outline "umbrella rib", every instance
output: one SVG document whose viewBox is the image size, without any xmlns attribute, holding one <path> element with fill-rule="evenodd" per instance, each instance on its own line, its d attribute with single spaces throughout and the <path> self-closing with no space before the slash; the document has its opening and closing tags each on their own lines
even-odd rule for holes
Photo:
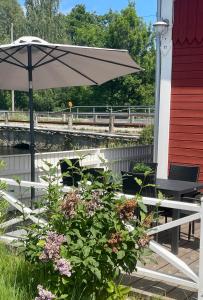
<svg viewBox="0 0 203 300">
<path fill-rule="evenodd" d="M 41 63 L 45 58 L 49 56 L 49 54 L 50 54 L 55 50 L 57 49 L 57 45 L 56 47 L 51 49 L 51 51 L 42 57 L 37 63 L 33 65 L 33 69 L 37 67 L 39 67 L 49 62 L 51 61 L 49 61 Z M 35 45 L 36 48 L 40 50 L 42 50 L 40 48 Z"/>
<path fill-rule="evenodd" d="M 25 69 L 28 67 L 25 66 L 24 68 L 23 66 L 16 63 L 11 62 L 6 60 L 4 60 L 0 58 L 0 64 L 4 62 L 5 62 L 12 65 Z"/>
<path fill-rule="evenodd" d="M 88 55 L 76 53 L 69 50 L 68 51 L 64 50 L 58 48 L 57 50 L 61 52 L 64 52 L 72 54 L 78 56 L 89 58 L 91 59 L 100 61 L 110 63 L 112 64 L 121 66 L 130 68 L 138 70 L 142 70 L 139 66 L 135 67 L 131 66 L 121 63 L 110 60 L 103 59 L 95 57 L 90 56 Z M 40 47 L 46 47 L 50 49 L 53 49 L 50 46 L 46 45 L 47 46 L 43 45 L 40 45 Z"/>
<path fill-rule="evenodd" d="M 52 56 L 54 55 L 49 54 L 49 56 L 53 58 L 55 60 L 59 62 L 67 67 L 71 69 L 75 72 L 81 75 L 87 79 L 95 84 L 99 84 L 94 80 L 90 78 L 90 77 L 83 73 L 73 67 L 62 61 L 56 57 Z M 42 52 L 47 53 L 45 50 L 41 49 Z M 68 53 L 69 52 L 65 53 L 68 54 Z M 41 48 L 40 46 L 39 48 Z"/>
<path fill-rule="evenodd" d="M 15 54 L 25 47 L 26 46 L 21 46 L 23 47 L 18 48 L 12 53 L 10 54 L 5 50 L 1 48 L 0 51 L 1 52 L 5 53 L 6 54 L 8 55 L 4 58 L 2 59 L 1 57 L 0 60 L 1 60 L 0 63 L 5 62 L 12 64 L 16 66 L 23 67 L 21 68 L 26 68 L 28 67 L 16 58 L 12 56 Z M 10 57 L 15 60 L 18 64 L 15 63 L 8 60 L 9 57 L 10 59 Z"/>
<path fill-rule="evenodd" d="M 56 60 L 57 57 L 57 59 L 62 57 L 68 54 L 69 53 L 64 53 L 56 57 L 52 56 L 55 57 L 51 59 L 44 62 L 40 64 L 39 63 L 40 61 L 36 63 L 33 67 L 33 68 L 37 68 L 47 64 Z M 57 47 L 53 49 L 53 51 L 51 51 L 44 56 L 41 60 L 42 60 L 48 56 L 50 56 L 51 52 L 53 52 L 55 50 L 57 50 Z M 42 51 L 42 49 L 38 47 L 35 48 L 40 49 L 38 50 Z"/>
</svg>

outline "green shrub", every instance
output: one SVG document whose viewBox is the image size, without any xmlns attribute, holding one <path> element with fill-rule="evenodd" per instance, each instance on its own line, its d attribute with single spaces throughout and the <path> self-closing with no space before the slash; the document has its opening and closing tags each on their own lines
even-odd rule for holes
<svg viewBox="0 0 203 300">
<path fill-rule="evenodd" d="M 138 144 L 143 145 L 153 144 L 154 136 L 154 126 L 152 125 L 150 125 L 146 127 L 141 131 L 140 136 L 138 142 Z"/>
<path fill-rule="evenodd" d="M 143 173 L 147 172 L 148 173 L 152 173 L 153 171 L 150 166 L 146 165 L 143 163 L 136 163 L 134 167 L 133 166 L 133 171 L 137 173 Z"/>
<path fill-rule="evenodd" d="M 115 299 L 120 300 L 124 299 L 129 290 L 117 284 L 121 269 L 125 272 L 130 273 L 136 270 L 137 261 L 145 254 L 149 239 L 146 234 L 146 230 L 149 226 L 151 218 L 139 195 L 132 200 L 128 200 L 124 197 L 116 198 L 115 193 L 120 185 L 112 180 L 113 175 L 108 171 L 101 172 L 101 180 L 92 180 L 92 184 L 88 184 L 90 177 L 81 173 L 82 178 L 79 190 L 75 188 L 70 192 L 65 194 L 61 192 L 60 186 L 56 184 L 57 178 L 55 175 L 57 168 L 48 164 L 49 170 L 45 179 L 48 183 L 47 195 L 43 200 L 47 205 L 47 210 L 44 216 L 49 224 L 43 228 L 38 225 L 31 226 L 28 231 L 28 238 L 26 241 L 25 256 L 28 261 L 35 265 L 46 273 L 46 279 L 38 288 L 39 294 L 49 294 L 50 299 L 83 300 L 100 300 Z M 139 206 L 139 216 L 134 216 Z M 66 162 L 71 165 L 71 161 Z"/>
</svg>

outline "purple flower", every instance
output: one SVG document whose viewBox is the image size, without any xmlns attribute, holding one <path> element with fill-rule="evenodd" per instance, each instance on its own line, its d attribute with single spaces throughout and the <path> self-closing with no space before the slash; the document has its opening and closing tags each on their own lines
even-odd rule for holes
<svg viewBox="0 0 203 300">
<path fill-rule="evenodd" d="M 101 199 L 100 200 L 101 194 L 101 192 L 99 191 L 94 191 L 92 194 L 92 198 L 88 203 L 87 201 L 86 206 L 87 212 L 90 217 L 93 216 L 96 211 L 97 210 L 102 208 Z"/>
<path fill-rule="evenodd" d="M 53 232 L 48 232 L 48 235 L 46 239 L 46 243 L 43 251 L 39 258 L 39 259 L 43 261 L 54 260 L 54 261 L 59 259 L 60 257 L 60 247 L 66 240 L 64 235 L 58 235 L 57 233 Z"/>
<path fill-rule="evenodd" d="M 49 300 L 56 299 L 56 296 L 54 295 L 49 291 L 44 289 L 43 286 L 39 285 L 37 286 L 38 292 L 38 297 L 35 298 L 35 300 Z"/>
<path fill-rule="evenodd" d="M 73 218 L 76 214 L 76 209 L 77 205 L 79 202 L 81 197 L 78 191 L 74 191 L 65 194 L 61 205 L 61 209 L 64 215 L 69 218 Z"/>
<path fill-rule="evenodd" d="M 72 267 L 70 263 L 70 262 L 65 259 L 62 258 L 57 261 L 56 262 L 55 269 L 58 270 L 61 275 L 66 275 L 64 276 L 70 277 L 72 273 L 71 274 Z"/>
</svg>

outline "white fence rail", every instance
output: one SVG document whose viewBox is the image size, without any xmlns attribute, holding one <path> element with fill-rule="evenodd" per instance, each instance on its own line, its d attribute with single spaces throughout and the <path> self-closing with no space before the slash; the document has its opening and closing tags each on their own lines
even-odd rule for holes
<svg viewBox="0 0 203 300">
<path fill-rule="evenodd" d="M 144 197 L 143 202 L 147 205 L 152 205 L 156 206 L 158 204 L 161 206 L 193 212 L 193 214 L 183 218 L 152 228 L 148 231 L 148 235 L 150 235 L 179 226 L 193 220 L 200 219 L 201 224 L 200 231 L 200 244 L 199 273 L 195 273 L 186 263 L 166 249 L 163 246 L 152 240 L 149 245 L 150 249 L 179 270 L 186 278 L 171 275 L 162 273 L 141 267 L 137 267 L 137 272 L 132 274 L 137 275 L 137 274 L 174 284 L 196 289 L 198 292 L 198 300 L 203 300 L 203 197 L 200 205 L 183 202 L 167 200 L 160 201 L 159 199 Z M 2 192 L 4 198 L 12 205 L 22 213 L 26 213 L 26 218 L 32 220 L 32 222 L 37 223 L 43 226 L 47 223 L 44 220 L 35 215 L 39 215 L 43 211 L 47 209 L 45 208 L 35 210 L 31 210 L 18 200 L 6 193 Z M 8 233 L 3 236 L 0 236 L 0 240 L 1 240 L 7 243 L 18 240 L 25 232 L 21 232 L 12 232 Z M 26 181 L 22 181 L 20 184 L 23 187 L 30 187 L 32 186 L 39 189 L 46 189 L 47 185 L 46 183 L 34 183 Z M 22 221 L 22 217 L 19 217 L 0 225 L 0 226 L 4 228 Z M 8 183 L 7 184 L 16 186 L 18 183 L 14 180 L 3 178 L 0 179 Z M 62 188 L 65 192 L 72 189 L 70 187 Z M 125 195 L 127 199 L 135 196 Z M 116 194 L 119 197 L 124 194 Z"/>
</svg>

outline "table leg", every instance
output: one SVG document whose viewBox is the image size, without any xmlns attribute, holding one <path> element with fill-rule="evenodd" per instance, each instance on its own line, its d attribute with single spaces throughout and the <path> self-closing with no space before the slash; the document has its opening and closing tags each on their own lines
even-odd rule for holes
<svg viewBox="0 0 203 300">
<path fill-rule="evenodd" d="M 171 249 L 172 253 L 176 255 L 178 254 L 179 244 L 179 236 L 180 226 L 178 226 L 171 229 Z M 173 208 L 172 219 L 172 220 L 176 220 L 180 218 L 180 210 L 174 209 Z M 178 199 L 176 198 L 176 200 L 180 200 Z"/>
</svg>

